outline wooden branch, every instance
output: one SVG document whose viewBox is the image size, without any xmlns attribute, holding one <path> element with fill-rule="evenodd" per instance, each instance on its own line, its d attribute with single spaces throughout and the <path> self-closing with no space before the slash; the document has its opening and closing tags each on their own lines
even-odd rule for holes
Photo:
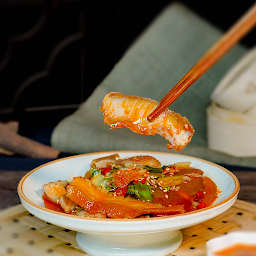
<svg viewBox="0 0 256 256">
<path fill-rule="evenodd" d="M 14 123 L 8 124 L 1 124 L 0 122 L 0 146 L 4 151 L 11 152 L 32 158 L 57 158 L 60 153 L 60 151 L 49 146 L 40 143 L 25 137 L 18 134 L 17 134 Z"/>
<path fill-rule="evenodd" d="M 6 127 L 8 129 L 13 131 L 17 133 L 19 129 L 19 122 L 17 121 L 9 121 L 5 123 L 2 123 L 2 125 Z M 9 155 L 9 156 L 14 155 L 14 152 L 12 152 L 0 147 L 0 154 Z"/>
</svg>

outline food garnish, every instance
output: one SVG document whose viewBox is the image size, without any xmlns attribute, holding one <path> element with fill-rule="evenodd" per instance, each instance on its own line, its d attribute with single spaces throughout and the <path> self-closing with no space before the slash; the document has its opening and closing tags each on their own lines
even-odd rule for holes
<svg viewBox="0 0 256 256">
<path fill-rule="evenodd" d="M 211 205 L 217 197 L 219 192 L 215 183 L 209 178 L 203 175 L 203 171 L 192 167 L 190 162 L 184 162 L 167 165 L 162 165 L 156 158 L 147 155 L 143 155 L 126 158 L 121 159 L 118 154 L 117 154 L 93 160 L 89 169 L 84 176 L 74 177 L 69 181 L 64 181 L 50 182 L 44 185 L 44 196 L 45 207 L 54 210 L 86 217 L 105 218 L 127 218 L 129 219 L 148 216 L 149 217 L 165 216 L 184 213 L 204 208 Z"/>
</svg>

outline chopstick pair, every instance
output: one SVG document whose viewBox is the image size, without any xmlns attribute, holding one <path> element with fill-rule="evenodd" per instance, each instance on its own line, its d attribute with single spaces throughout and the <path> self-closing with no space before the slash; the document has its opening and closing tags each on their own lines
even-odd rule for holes
<svg viewBox="0 0 256 256">
<path fill-rule="evenodd" d="M 200 77 L 210 68 L 227 52 L 244 36 L 255 26 L 256 22 L 256 3 L 225 33 L 213 46 L 212 46 L 192 68 L 164 97 L 160 102 L 160 105 L 147 117 L 150 122 L 154 120 L 157 117 L 170 105 L 185 91 Z"/>
</svg>

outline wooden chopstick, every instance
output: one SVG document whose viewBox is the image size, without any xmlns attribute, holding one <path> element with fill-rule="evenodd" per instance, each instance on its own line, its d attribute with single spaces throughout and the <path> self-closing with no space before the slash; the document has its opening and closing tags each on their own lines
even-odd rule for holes
<svg viewBox="0 0 256 256">
<path fill-rule="evenodd" d="M 157 117 L 187 89 L 201 76 L 211 67 L 228 51 L 244 36 L 255 26 L 256 22 L 256 3 L 225 33 L 211 48 L 210 48 L 194 66 L 164 97 L 160 102 L 160 105 L 146 118 L 150 121 L 152 121 Z"/>
</svg>

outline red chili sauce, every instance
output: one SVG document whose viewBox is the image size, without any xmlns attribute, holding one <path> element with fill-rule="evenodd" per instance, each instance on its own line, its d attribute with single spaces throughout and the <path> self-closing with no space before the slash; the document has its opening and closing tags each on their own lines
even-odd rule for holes
<svg viewBox="0 0 256 256">
<path fill-rule="evenodd" d="M 64 212 L 64 211 L 60 205 L 53 202 L 49 199 L 48 198 L 46 194 L 45 193 L 42 197 L 42 198 L 44 202 L 45 207 L 48 209 L 60 212 Z"/>
<path fill-rule="evenodd" d="M 220 250 L 214 253 L 215 256 L 255 256 L 256 254 L 256 245 L 241 243 L 237 243 L 233 245 Z"/>
</svg>

